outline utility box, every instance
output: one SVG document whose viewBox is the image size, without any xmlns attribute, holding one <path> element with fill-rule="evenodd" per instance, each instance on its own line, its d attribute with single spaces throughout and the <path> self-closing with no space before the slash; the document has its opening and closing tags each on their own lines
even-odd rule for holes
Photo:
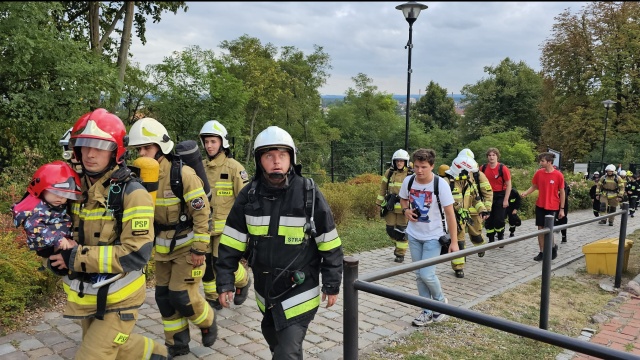
<svg viewBox="0 0 640 360">
<path fill-rule="evenodd" d="M 619 238 L 609 238 L 607 239 L 603 239 L 587 244 L 582 247 L 582 251 L 585 255 L 587 273 L 592 274 L 603 274 L 615 276 L 616 270 L 618 248 Z M 623 262 L 622 270 L 626 272 L 627 268 L 630 250 L 633 244 L 632 240 L 625 239 Z"/>
</svg>

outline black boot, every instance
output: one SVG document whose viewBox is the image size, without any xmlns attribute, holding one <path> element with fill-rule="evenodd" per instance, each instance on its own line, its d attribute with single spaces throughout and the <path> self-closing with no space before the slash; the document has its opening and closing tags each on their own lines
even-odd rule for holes
<svg viewBox="0 0 640 360">
<path fill-rule="evenodd" d="M 217 317 L 214 313 L 214 317 L 212 325 L 208 328 L 201 329 L 202 339 L 202 345 L 206 347 L 210 347 L 213 346 L 217 338 L 218 330 L 216 320 Z"/>
</svg>

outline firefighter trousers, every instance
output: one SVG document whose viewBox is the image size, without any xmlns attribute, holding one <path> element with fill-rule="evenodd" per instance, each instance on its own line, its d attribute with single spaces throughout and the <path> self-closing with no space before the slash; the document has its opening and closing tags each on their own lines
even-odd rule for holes
<svg viewBox="0 0 640 360">
<path fill-rule="evenodd" d="M 218 299 L 218 296 L 216 284 L 216 273 L 215 266 L 217 258 L 217 251 L 220 241 L 221 235 L 215 235 L 211 237 L 212 251 L 207 254 L 205 262 L 206 268 L 204 275 L 202 279 L 205 297 L 208 300 L 214 301 Z M 234 286 L 238 289 L 246 287 L 249 281 L 249 271 L 245 261 L 241 261 L 238 265 L 238 269 L 234 272 L 235 280 Z"/>
<path fill-rule="evenodd" d="M 404 215 L 393 212 L 390 212 L 385 215 L 386 229 L 387 234 L 395 244 L 394 255 L 404 257 L 406 254 L 408 247 L 408 241 L 406 237 L 405 231 L 407 226 L 407 221 Z"/>
<path fill-rule="evenodd" d="M 210 328 L 213 324 L 215 314 L 213 310 L 201 294 L 199 288 L 206 265 L 195 267 L 191 264 L 191 253 L 187 252 L 169 261 L 156 261 L 156 289 L 155 298 L 162 316 L 165 336 L 165 342 L 167 346 L 188 347 L 190 339 L 189 328 L 189 321 L 201 329 Z"/>
<path fill-rule="evenodd" d="M 605 210 L 600 212 L 600 215 L 604 215 L 606 213 L 611 213 L 615 212 L 617 207 L 619 203 L 617 195 L 612 197 L 608 197 L 606 194 L 601 194 L 600 197 L 601 207 L 601 211 L 604 207 Z M 610 217 L 608 220 L 609 223 L 612 224 L 614 223 L 614 217 Z M 600 220 L 603 221 L 605 220 Z"/>
<path fill-rule="evenodd" d="M 76 360 L 141 359 L 163 360 L 168 358 L 167 348 L 164 344 L 138 334 L 131 334 L 138 318 L 138 309 L 125 310 L 127 311 L 105 313 L 103 320 L 91 318 L 81 320 L 82 334 L 82 342 L 75 356 Z"/>
<path fill-rule="evenodd" d="M 474 246 L 478 246 L 482 245 L 486 243 L 482 236 L 482 221 L 479 215 L 470 215 L 473 222 L 472 225 L 465 224 L 461 225 L 461 231 L 459 227 L 458 236 L 458 242 L 460 250 L 464 250 L 466 241 L 465 238 L 465 227 L 468 232 L 472 243 Z M 451 260 L 451 266 L 453 270 L 463 270 L 466 260 L 465 256 Z"/>
</svg>

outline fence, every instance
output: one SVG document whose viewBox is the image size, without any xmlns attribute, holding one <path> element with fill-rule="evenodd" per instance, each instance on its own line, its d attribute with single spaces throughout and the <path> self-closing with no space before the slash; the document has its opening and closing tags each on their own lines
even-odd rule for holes
<svg viewBox="0 0 640 360">
<path fill-rule="evenodd" d="M 638 356 L 596 344 L 548 331 L 549 303 L 551 276 L 551 261 L 553 233 L 569 228 L 579 226 L 615 216 L 621 215 L 619 240 L 615 279 L 615 287 L 620 289 L 624 255 L 624 250 L 628 216 L 628 203 L 623 203 L 619 211 L 599 217 L 554 227 L 554 216 L 546 215 L 544 228 L 534 232 L 440 256 L 383 270 L 358 277 L 358 258 L 346 257 L 344 261 L 344 316 L 343 320 L 344 360 L 358 359 L 358 294 L 359 290 L 412 305 L 426 308 L 471 322 L 557 346 L 605 359 L 638 359 Z M 455 258 L 466 256 L 522 241 L 543 234 L 544 238 L 539 328 L 526 325 L 478 312 L 457 307 L 378 285 L 372 282 L 428 266 L 451 261 Z"/>
</svg>

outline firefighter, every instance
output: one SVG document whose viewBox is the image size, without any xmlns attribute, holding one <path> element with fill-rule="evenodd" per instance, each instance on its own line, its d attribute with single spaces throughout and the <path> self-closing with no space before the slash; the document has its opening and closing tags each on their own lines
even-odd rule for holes
<svg viewBox="0 0 640 360">
<path fill-rule="evenodd" d="M 627 181 L 625 189 L 626 195 L 629 201 L 629 215 L 633 218 L 636 210 L 638 197 L 638 185 L 635 174 L 631 171 L 627 171 L 627 177 L 628 181 Z"/>
<path fill-rule="evenodd" d="M 242 189 L 229 214 L 220 242 L 216 281 L 221 305 L 226 308 L 236 293 L 234 283 L 238 261 L 248 252 L 248 261 L 254 276 L 254 289 L 258 307 L 262 314 L 261 330 L 274 359 L 303 359 L 303 341 L 310 323 L 315 316 L 321 303 L 327 301 L 327 308 L 333 306 L 337 300 L 342 277 L 343 259 L 342 245 L 328 203 L 313 181 L 300 175 L 301 166 L 296 163 L 296 148 L 292 138 L 285 130 L 275 126 L 270 126 L 257 135 L 254 144 L 254 155 L 256 163 L 256 172 L 251 183 Z"/>
<path fill-rule="evenodd" d="M 398 195 L 403 181 L 407 176 L 413 174 L 408 165 L 410 157 L 407 151 L 400 149 L 393 153 L 391 166 L 385 173 L 381 180 L 380 190 L 375 204 L 381 208 L 381 216 L 385 219 L 386 225 L 386 232 L 395 245 L 394 253 L 395 257 L 394 261 L 398 263 L 403 263 L 408 247 L 408 242 L 406 238 L 405 232 L 407 225 L 407 220 L 402 211 Z"/>
<path fill-rule="evenodd" d="M 210 208 L 208 199 L 203 188 L 203 183 L 193 168 L 183 164 L 180 173 L 182 180 L 184 203 L 173 193 L 170 183 L 170 176 L 172 169 L 172 152 L 174 145 L 164 125 L 152 118 L 144 118 L 135 122 L 131 128 L 129 136 L 129 145 L 137 150 L 139 156 L 156 159 L 160 166 L 160 172 L 155 210 L 155 265 L 156 285 L 155 298 L 162 317 L 166 342 L 171 356 L 187 355 L 190 351 L 189 344 L 190 339 L 189 320 L 201 330 L 203 347 L 212 347 L 217 337 L 217 327 L 214 311 L 201 294 L 199 289 L 205 269 L 205 257 L 209 242 L 209 228 Z"/>
<path fill-rule="evenodd" d="M 86 196 L 83 202 L 72 203 L 74 238 L 79 245 L 50 257 L 50 268 L 60 274 L 64 274 L 63 286 L 68 298 L 63 317 L 81 320 L 82 342 L 74 357 L 81 360 L 126 359 L 167 359 L 167 347 L 161 343 L 132 332 L 138 317 L 138 310 L 146 298 L 146 284 L 143 270 L 151 256 L 154 236 L 153 222 L 154 218 L 152 197 L 138 181 L 131 181 L 131 173 L 125 163 L 125 126 L 117 116 L 100 108 L 81 116 L 72 128 L 69 144 L 73 151 L 74 161 L 78 161 L 82 168 L 81 189 Z M 102 286 L 90 281 L 98 273 L 114 274 L 110 277 L 117 280 Z"/>
<path fill-rule="evenodd" d="M 622 201 L 624 193 L 624 185 L 620 178 L 616 173 L 616 167 L 612 164 L 608 164 L 605 169 L 605 173 L 597 183 L 596 194 L 596 200 L 599 200 L 601 204 L 601 211 L 604 205 L 605 210 L 600 212 L 600 216 L 605 213 L 615 213 L 618 203 Z M 610 217 L 608 221 L 609 226 L 613 226 L 614 218 Z M 601 219 L 598 224 L 607 224 L 607 219 Z"/>
<path fill-rule="evenodd" d="M 460 249 L 464 249 L 465 245 L 465 230 L 469 233 L 470 239 L 474 246 L 479 246 L 484 244 L 485 242 L 482 236 L 482 223 L 489 217 L 493 195 L 490 184 L 484 173 L 480 172 L 476 161 L 470 157 L 463 154 L 454 159 L 449 169 L 445 171 L 449 176 L 445 179 L 449 180 L 454 200 L 454 210 L 456 214 L 456 219 L 458 223 L 458 244 Z M 451 264 L 457 278 L 464 278 L 464 271 L 465 257 L 452 259 Z M 483 257 L 485 252 L 479 252 L 478 256 Z"/>
<path fill-rule="evenodd" d="M 207 154 L 207 160 L 203 161 L 212 192 L 211 204 L 213 223 L 210 247 L 207 251 L 206 263 L 207 267 L 203 280 L 205 297 L 211 306 L 218 310 L 222 309 L 218 297 L 215 278 L 215 264 L 217 260 L 220 239 L 229 212 L 242 188 L 250 181 L 244 166 L 230 156 L 229 143 L 227 139 L 227 129 L 217 120 L 212 120 L 205 123 L 200 131 L 200 137 L 201 143 Z M 245 261 L 241 261 L 235 273 L 235 283 L 236 293 L 234 297 L 234 305 L 241 305 L 247 298 L 250 289 L 251 281 Z"/>
</svg>

